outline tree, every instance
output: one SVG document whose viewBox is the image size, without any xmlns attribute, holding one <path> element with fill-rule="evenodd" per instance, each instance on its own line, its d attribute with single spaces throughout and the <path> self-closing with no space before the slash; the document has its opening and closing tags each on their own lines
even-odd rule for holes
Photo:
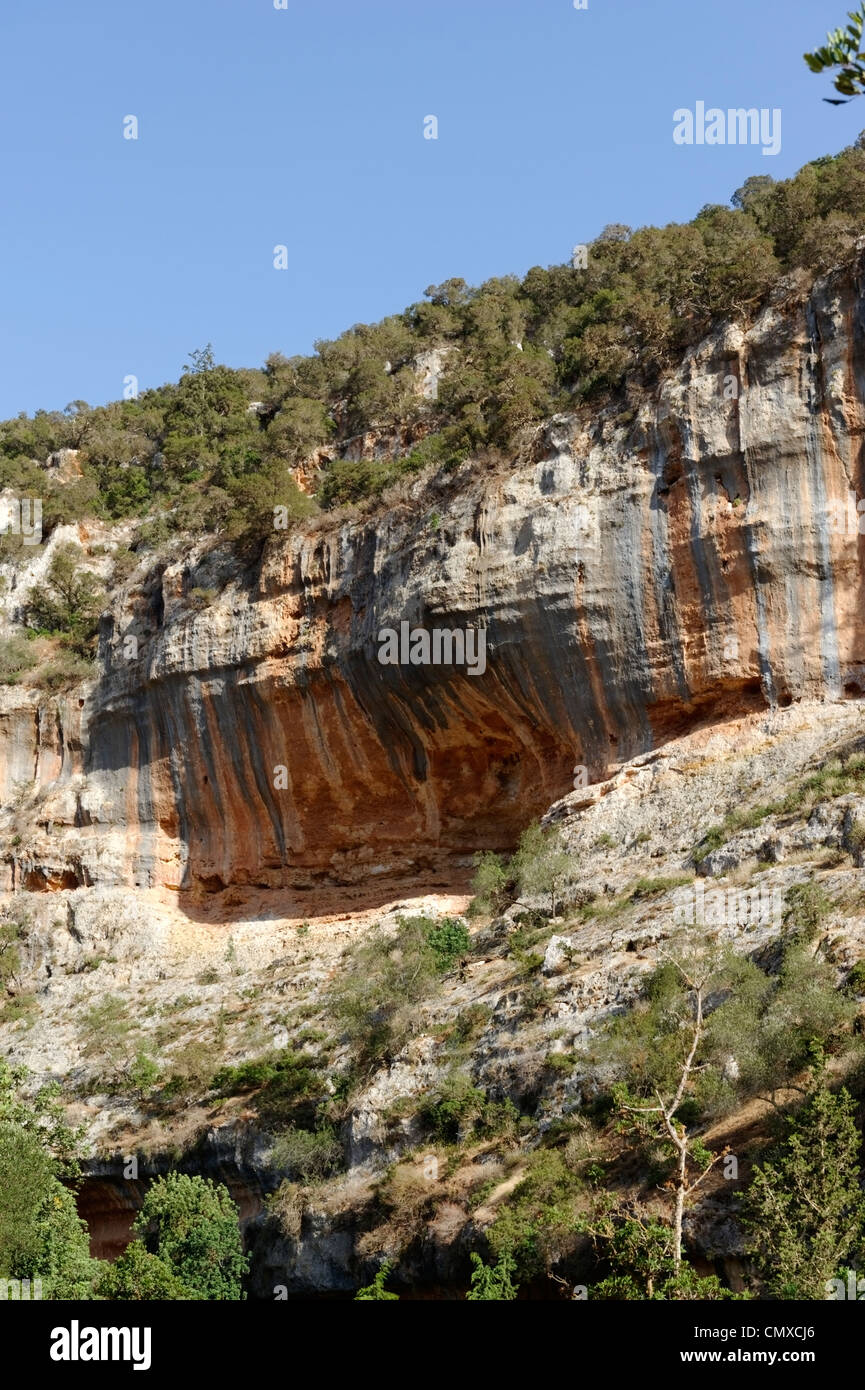
<svg viewBox="0 0 865 1390">
<path fill-rule="evenodd" d="M 840 69 L 834 79 L 834 87 L 842 95 L 842 99 L 823 98 L 831 104 L 842 104 L 865 91 L 865 54 L 861 50 L 863 46 L 862 36 L 865 23 L 865 4 L 861 4 L 858 10 L 848 12 L 850 21 L 845 30 L 839 29 L 827 32 L 827 43 L 813 52 L 804 54 L 804 58 L 813 73 L 821 73 L 828 70 Z"/>
<path fill-rule="evenodd" d="M 0 918 L 0 990 L 7 988 L 15 979 L 21 968 L 21 958 L 18 944 L 24 935 L 21 927 L 18 923 L 6 920 L 5 913 Z"/>
<path fill-rule="evenodd" d="M 27 606 L 27 623 L 33 630 L 62 635 L 73 649 L 84 655 L 91 655 L 98 622 L 100 585 L 96 577 L 82 566 L 83 553 L 80 547 L 73 544 L 66 544 L 56 550 L 49 567 L 46 586 L 32 589 Z"/>
<path fill-rule="evenodd" d="M 88 436 L 91 422 L 90 418 L 91 410 L 89 404 L 85 400 L 77 399 L 67 404 L 62 414 L 67 422 L 65 432 L 68 447 L 79 448 Z"/>
<path fill-rule="evenodd" d="M 267 428 L 267 445 L 276 457 L 295 464 L 326 441 L 333 432 L 333 424 L 323 403 L 317 400 L 304 397 L 294 397 L 284 401 L 279 411 Z"/>
<path fill-rule="evenodd" d="M 625 224 L 612 223 L 606 224 L 596 239 L 598 243 L 623 243 L 628 241 L 632 233 L 632 228 Z"/>
<path fill-rule="evenodd" d="M 54 1081 L 39 1088 L 34 1095 L 25 1098 L 24 1089 L 28 1074 L 26 1068 L 11 1066 L 0 1059 L 0 1122 L 7 1122 L 35 1135 L 54 1163 L 57 1175 L 67 1180 L 75 1181 L 80 1175 L 79 1153 L 87 1127 L 83 1124 L 74 1129 L 66 1124 L 64 1107 L 60 1099 L 60 1085 Z"/>
<path fill-rule="evenodd" d="M 258 431 L 257 421 L 247 415 L 248 398 L 245 384 L 239 373 L 215 361 L 210 343 L 192 352 L 166 415 L 163 453 L 176 464 L 185 464 L 188 471 L 193 464 L 211 461 L 219 444 L 238 437 L 254 437 Z"/>
<path fill-rule="evenodd" d="M 753 1240 L 753 1253 L 770 1295 L 783 1299 L 826 1299 L 828 1282 L 837 1275 L 849 1258 L 861 1260 L 865 1254 L 865 1201 L 860 1185 L 859 1154 L 861 1139 L 855 1120 L 855 1104 L 845 1089 L 835 1095 L 821 1085 L 794 1114 L 786 1117 L 786 1136 L 757 1167 L 745 1196 L 745 1225 Z"/>
<path fill-rule="evenodd" d="M 213 370 L 216 364 L 212 344 L 208 342 L 204 348 L 191 351 L 189 355 L 190 360 L 184 366 L 184 372 L 195 375 Z"/>
<path fill-rule="evenodd" d="M 44 1299 L 85 1299 L 89 1297 L 96 1264 L 90 1259 L 87 1229 L 77 1214 L 74 1196 L 57 1177 L 57 1162 L 41 1139 L 39 1127 L 27 1127 L 7 1121 L 0 1121 L 0 1277 L 7 1279 L 40 1279 Z"/>
<path fill-rule="evenodd" d="M 462 307 L 468 303 L 473 293 L 462 278 L 456 277 L 447 280 L 439 285 L 430 285 L 424 291 L 424 296 L 435 305 L 454 307 Z"/>
<path fill-rule="evenodd" d="M 773 981 L 752 963 L 698 947 L 666 962 L 649 980 L 646 1001 L 629 1016 L 612 1021 L 605 1044 L 608 1058 L 616 1059 L 629 1079 L 615 1083 L 611 1090 L 626 1131 L 655 1141 L 672 1161 L 672 1175 L 666 1185 L 672 1196 L 672 1257 L 675 1271 L 682 1263 L 682 1226 L 685 1206 L 727 1151 L 711 1153 L 700 1139 L 699 1126 L 707 1114 L 730 1108 L 736 1096 L 764 1088 L 770 1092 L 796 1075 L 819 1051 L 820 1043 L 851 1018 L 850 1002 L 842 999 L 827 976 L 826 964 L 794 946 L 787 950 L 778 979 Z M 706 1003 L 710 998 L 715 1006 L 707 1017 Z"/>
<path fill-rule="evenodd" d="M 293 524 L 312 515 L 316 510 L 316 503 L 301 490 L 283 465 L 273 461 L 263 470 L 254 472 L 230 481 L 227 485 L 232 507 L 227 516 L 228 535 L 263 538 L 275 534 L 283 534 Z"/>
<path fill-rule="evenodd" d="M 248 1268 L 248 1258 L 243 1254 L 237 1209 L 225 1186 L 200 1177 L 171 1172 L 153 1182 L 148 1191 L 132 1231 L 143 1238 L 146 1248 L 161 1259 L 176 1278 L 191 1291 L 208 1300 L 235 1301 L 242 1299 L 242 1280 Z"/>
<path fill-rule="evenodd" d="M 670 1225 L 640 1209 L 637 1204 L 620 1202 L 611 1193 L 600 1192 L 595 1195 L 590 1212 L 579 1216 L 575 1223 L 578 1230 L 589 1237 L 596 1257 L 609 1271 L 604 1278 L 592 1286 L 589 1292 L 590 1299 L 626 1301 L 655 1300 L 659 1301 L 722 1300 L 747 1297 L 725 1289 L 715 1276 L 700 1278 L 689 1264 L 676 1259 L 675 1233 Z"/>
<path fill-rule="evenodd" d="M 692 1089 L 698 1065 L 698 1053 L 705 1034 L 704 1003 L 711 990 L 719 985 L 717 968 L 710 956 L 695 960 L 687 969 L 679 960 L 671 962 L 689 993 L 693 1011 L 693 1019 L 687 1033 L 687 1050 L 679 1065 L 676 1083 L 664 1095 L 659 1087 L 655 1091 L 656 1105 L 633 1104 L 625 1086 L 617 1088 L 616 1095 L 622 1113 L 640 1127 L 648 1126 L 661 1141 L 669 1141 L 675 1160 L 674 1176 L 671 1184 L 673 1192 L 672 1254 L 674 1271 L 678 1273 L 682 1258 L 682 1229 L 685 1204 L 727 1151 L 711 1154 L 696 1135 L 690 1134 L 687 1125 L 679 1115 L 680 1107 Z"/>
<path fill-rule="evenodd" d="M 505 864 L 501 856 L 491 851 L 483 851 L 474 856 L 475 873 L 472 882 L 472 889 L 475 895 L 475 901 L 471 904 L 475 912 L 482 911 L 493 913 L 500 911 L 506 903 L 509 878 Z"/>
<path fill-rule="evenodd" d="M 93 1280 L 101 1264 L 90 1256 L 89 1234 L 85 1222 L 79 1217 L 74 1193 L 54 1177 L 44 1200 L 37 1228 L 37 1250 L 31 1266 L 26 1272 L 27 1277 L 41 1279 L 43 1298 L 67 1301 L 92 1298 Z"/>
<path fill-rule="evenodd" d="M 19 1277 L 20 1270 L 33 1266 L 38 1249 L 38 1224 L 52 1183 L 53 1171 L 50 1157 L 33 1133 L 29 1133 L 20 1126 L 6 1122 L 0 1124 L 0 1274 L 4 1277 Z"/>
<path fill-rule="evenodd" d="M 137 1300 L 156 1301 L 194 1301 L 199 1297 L 185 1286 L 162 1259 L 148 1252 L 141 1240 L 133 1240 L 117 1260 L 105 1267 L 95 1283 L 95 1298 L 113 1301 Z"/>
<path fill-rule="evenodd" d="M 516 1270 L 516 1262 L 510 1252 L 502 1251 L 495 1265 L 486 1265 L 479 1254 L 472 1252 L 470 1256 L 473 1266 L 470 1288 L 466 1295 L 467 1301 L 507 1301 L 516 1300 L 518 1293 L 518 1286 L 513 1283 L 512 1276 Z"/>
<path fill-rule="evenodd" d="M 545 830 L 537 824 L 526 829 L 521 836 L 518 849 L 512 860 L 511 868 L 518 882 L 521 895 L 549 894 L 551 914 L 555 915 L 558 896 L 572 863 L 572 858 L 564 848 L 560 831 L 554 828 Z"/>
<path fill-rule="evenodd" d="M 788 945 L 775 975 L 761 969 L 753 961 L 731 952 L 723 954 L 686 943 L 673 947 L 673 955 L 649 975 L 641 995 L 627 1014 L 613 1017 L 593 1048 L 597 1061 L 611 1067 L 619 1089 L 613 1093 L 626 1103 L 675 1096 L 694 1036 L 696 1001 L 685 975 L 705 977 L 703 1000 L 711 999 L 711 1010 L 704 1009 L 703 1027 L 678 1116 L 693 1127 L 728 1112 L 748 1096 L 761 1095 L 771 1105 L 779 1087 L 795 1087 L 821 1047 L 828 1044 L 841 1057 L 854 1045 L 851 1031 L 857 1004 L 837 989 L 836 970 L 819 957 L 795 944 Z"/>
<path fill-rule="evenodd" d="M 780 269 L 770 237 L 764 235 L 748 215 L 730 208 L 709 206 L 703 209 L 695 222 L 702 236 L 706 253 L 701 278 L 701 308 L 709 319 L 727 315 L 743 316 L 756 307 L 778 276 Z"/>
</svg>

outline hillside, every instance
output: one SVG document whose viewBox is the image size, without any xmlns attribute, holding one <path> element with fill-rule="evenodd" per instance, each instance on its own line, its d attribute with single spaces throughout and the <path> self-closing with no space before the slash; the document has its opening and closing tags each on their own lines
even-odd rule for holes
<svg viewBox="0 0 865 1390">
<path fill-rule="evenodd" d="M 778 184 L 761 176 L 684 227 L 605 230 L 580 266 L 556 266 L 471 289 L 452 279 L 403 313 L 257 371 L 232 371 L 201 350 L 178 382 L 111 405 L 0 425 L 0 481 L 7 504 L 41 500 L 41 533 L 2 536 L 0 614 L 0 1059 L 0 1114 L 53 1081 L 83 1149 L 78 1207 L 100 1260 L 120 1254 L 151 1178 L 175 1169 L 225 1181 L 240 1210 L 252 1298 L 349 1296 L 377 1273 L 404 1297 L 463 1298 L 479 1254 L 500 1296 L 617 1298 L 822 1297 L 826 1279 L 859 1255 L 854 1196 L 862 1116 L 865 824 L 863 456 L 865 151 L 859 144 Z M 760 1165 L 784 1138 L 779 1113 L 847 1157 L 848 1187 L 820 1191 L 831 1240 L 816 1258 L 805 1219 L 776 1274 L 765 1258 L 772 1220 L 759 1205 Z M 696 1182 L 680 1202 L 683 1248 L 677 1249 L 671 1154 L 684 1134 Z M 435 633 L 465 638 L 464 658 L 433 659 Z M 648 1116 L 656 1097 L 673 1096 L 665 1135 Z"/>
</svg>

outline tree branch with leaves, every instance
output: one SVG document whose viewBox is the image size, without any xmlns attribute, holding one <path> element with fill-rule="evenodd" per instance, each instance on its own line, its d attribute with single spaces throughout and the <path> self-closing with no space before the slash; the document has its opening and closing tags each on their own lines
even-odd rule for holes
<svg viewBox="0 0 865 1390">
<path fill-rule="evenodd" d="M 841 105 L 865 91 L 865 54 L 862 50 L 865 21 L 865 2 L 858 9 L 847 13 L 851 22 L 845 28 L 827 32 L 827 43 L 811 53 L 806 53 L 803 57 L 813 73 L 819 73 L 839 69 L 834 79 L 834 89 L 841 94 L 840 98 L 823 98 L 830 104 Z"/>
</svg>

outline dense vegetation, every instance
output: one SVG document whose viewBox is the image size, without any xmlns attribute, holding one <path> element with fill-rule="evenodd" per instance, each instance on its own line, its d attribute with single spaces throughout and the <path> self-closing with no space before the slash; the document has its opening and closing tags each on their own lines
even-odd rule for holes
<svg viewBox="0 0 865 1390">
<path fill-rule="evenodd" d="M 80 1175 L 78 1157 L 84 1131 L 67 1127 L 57 1084 L 42 1087 L 31 1100 L 23 1096 L 24 1071 L 0 1062 L 0 1281 L 30 1281 L 30 1296 L 54 1300 L 240 1300 L 248 1262 L 243 1253 L 237 1211 L 225 1187 L 202 1178 L 171 1172 L 151 1184 L 133 1228 L 134 1240 L 112 1265 L 90 1257 L 88 1232 L 76 1211 L 75 1191 Z"/>
<path fill-rule="evenodd" d="M 394 1300 L 441 1204 L 488 1210 L 463 1275 L 469 1301 L 507 1301 L 523 1295 L 549 1297 L 553 1283 L 569 1297 L 596 1300 L 821 1299 L 865 1264 L 865 1207 L 860 1169 L 863 1059 L 861 960 L 839 982 L 830 930 L 834 902 L 814 876 L 789 886 L 780 938 L 769 951 L 737 956 L 715 940 L 673 933 L 633 1002 L 573 1051 L 514 1057 L 488 1089 L 474 1063 L 489 1028 L 532 1024 L 547 1016 L 558 995 L 537 951 L 565 918 L 573 927 L 603 909 L 564 872 L 561 836 L 531 827 L 510 860 L 481 859 L 477 881 L 502 902 L 525 890 L 538 903 L 507 920 L 478 908 L 471 932 L 461 918 L 406 917 L 347 948 L 345 966 L 327 990 L 326 1017 L 338 1029 L 334 1037 L 304 1025 L 294 1045 L 207 1074 L 194 1089 L 215 1104 L 238 1095 L 274 1140 L 270 1162 L 283 1180 L 267 1205 L 287 1236 L 298 1236 L 306 1210 L 326 1200 L 327 1183 L 345 1170 L 346 1124 L 371 1077 L 420 1036 L 435 1038 L 439 1074 L 424 1090 L 393 1099 L 379 1117 L 398 1154 L 354 1215 L 361 1301 Z M 0 1278 L 41 1280 L 48 1299 L 242 1299 L 247 1269 L 233 1204 L 223 1187 L 173 1172 L 150 1186 L 126 1252 L 110 1266 L 90 1258 L 74 1198 L 81 1133 L 67 1128 L 57 1085 L 23 1099 L 24 1074 L 0 1065 Z M 119 1002 L 108 995 L 86 1015 L 88 1041 L 127 1074 L 140 1104 L 162 1115 L 175 1087 L 139 1050 Z M 704 1192 L 725 1209 L 743 1237 L 747 1280 L 738 1291 L 693 1267 L 688 1215 Z M 478 963 L 497 959 L 511 969 L 495 1009 L 475 1001 L 444 1020 L 436 1007 Z M 676 881 L 640 879 L 609 909 L 615 913 Z M 740 1119 L 757 1100 L 763 1102 L 759 1130 L 743 1136 Z M 5 934 L 2 964 L 14 976 L 20 937 Z M 572 1104 L 560 1105 L 566 1079 Z"/>
<path fill-rule="evenodd" d="M 424 1241 L 438 1201 L 448 1201 L 450 1174 L 475 1172 L 469 1204 L 480 1209 L 500 1183 L 495 1220 L 484 1228 L 482 1251 L 472 1251 L 468 1300 L 512 1300 L 525 1284 L 538 1295 L 551 1280 L 573 1298 L 620 1300 L 822 1299 L 865 1259 L 865 1208 L 860 1175 L 862 1058 L 856 971 L 842 991 L 816 939 L 828 907 L 811 881 L 792 888 L 780 951 L 763 963 L 681 936 L 649 976 L 630 1010 L 613 1016 L 591 1046 L 573 1060 L 582 1076 L 580 1109 L 545 1126 L 531 1113 L 544 1088 L 520 1110 L 479 1090 L 468 1071 L 473 1040 L 490 1020 L 483 1016 L 444 1040 L 454 1061 L 450 1076 L 425 1098 L 393 1107 L 394 1120 L 413 1115 L 425 1138 L 382 1177 L 370 1230 L 358 1240 L 359 1253 L 388 1250 L 374 1277 L 356 1296 L 363 1301 L 396 1297 L 386 1282 Z M 706 1182 L 742 1230 L 748 1270 L 746 1286 L 737 1292 L 691 1265 L 683 1220 Z M 395 938 L 353 948 L 352 960 L 364 960 L 363 1011 L 350 1009 L 342 1017 L 362 1059 L 390 999 L 394 970 L 414 974 L 424 934 L 405 923 Z M 766 1102 L 762 1133 L 732 1148 L 710 1133 L 737 1134 L 743 1107 L 758 1098 Z M 297 1224 L 305 1189 L 287 1184 L 274 1205 Z M 434 997 L 434 974 L 429 971 L 414 1000 Z M 490 955 L 490 936 L 483 930 L 471 950 Z M 413 1030 L 407 1018 L 396 1043 L 401 1046 Z M 523 954 L 512 940 L 509 953 L 518 965 Z"/>
<path fill-rule="evenodd" d="M 180 529 L 234 536 L 263 534 L 274 527 L 274 507 L 283 508 L 277 525 L 287 526 L 310 511 L 373 497 L 397 477 L 429 466 L 450 471 L 471 455 L 515 449 L 524 430 L 557 409 L 620 395 L 626 409 L 628 384 L 651 383 L 718 319 L 753 314 L 781 274 L 798 268 L 817 274 L 848 256 L 865 217 L 865 151 L 861 137 L 855 146 L 811 162 L 791 179 L 775 182 L 768 174 L 750 177 L 728 205 L 705 206 L 690 223 L 637 229 L 611 224 L 589 245 L 586 269 L 564 264 L 489 280 L 474 290 L 457 277 L 427 289 L 423 300 L 373 325 L 357 324 L 334 341 L 319 341 L 312 357 L 271 355 L 262 369 L 234 369 L 217 363 L 209 346 L 192 354 L 179 381 L 93 410 L 78 400 L 61 412 L 41 412 L 0 423 L 0 486 L 44 498 L 43 529 L 86 515 L 143 520 L 134 544 L 150 545 Z M 77 481 L 53 481 L 38 466 L 63 447 L 78 449 L 82 475 Z M 346 458 L 345 441 L 371 429 L 390 442 L 376 460 Z M 418 357 L 440 349 L 442 368 L 433 400 L 419 390 Z M 295 485 L 295 469 L 317 460 L 313 501 Z M 5 535 L 4 549 L 20 544 L 20 537 Z"/>
</svg>

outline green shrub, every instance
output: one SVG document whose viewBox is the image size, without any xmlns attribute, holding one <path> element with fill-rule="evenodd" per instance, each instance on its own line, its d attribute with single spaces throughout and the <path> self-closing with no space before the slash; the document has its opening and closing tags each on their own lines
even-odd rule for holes
<svg viewBox="0 0 865 1390">
<path fill-rule="evenodd" d="M 852 968 L 848 975 L 845 985 L 846 989 L 851 993 L 857 995 L 865 994 L 865 959 L 860 959 Z"/>
<path fill-rule="evenodd" d="M 551 1070 L 567 1075 L 571 1075 L 577 1064 L 577 1057 L 574 1053 L 552 1052 L 547 1055 L 545 1063 Z"/>
<path fill-rule="evenodd" d="M 259 1089 L 274 1078 L 277 1074 L 277 1068 L 274 1061 L 267 1059 L 259 1059 L 221 1068 L 213 1075 L 212 1088 L 227 1096 L 247 1093 Z"/>
<path fill-rule="evenodd" d="M 492 1016 L 492 1012 L 489 1006 L 481 1003 L 476 1003 L 467 1006 L 458 1013 L 448 1035 L 448 1041 L 456 1048 L 463 1047 L 472 1042 L 488 1025 Z"/>
<path fill-rule="evenodd" d="M 261 1058 L 219 1069 L 212 1078 L 211 1086 L 223 1096 L 256 1092 L 255 1105 L 261 1121 L 271 1125 L 282 1123 L 306 1125 L 315 1122 L 318 1107 L 327 1094 L 322 1076 L 307 1055 L 287 1049 L 281 1052 L 272 1052 Z"/>
<path fill-rule="evenodd" d="M 39 669 L 38 678 L 40 688 L 49 693 L 57 693 L 95 677 L 97 669 L 93 662 L 73 651 L 61 649 L 53 659 Z"/>
<path fill-rule="evenodd" d="M 183 1285 L 202 1299 L 236 1302 L 242 1298 L 242 1281 L 250 1263 L 243 1253 L 236 1207 L 225 1186 L 200 1177 L 172 1172 L 155 1180 L 148 1190 L 132 1231 L 142 1238 L 148 1250 L 157 1256 Z"/>
<path fill-rule="evenodd" d="M 695 847 L 692 856 L 697 863 L 721 847 L 736 834 L 743 830 L 756 828 L 769 816 L 776 812 L 780 804 L 767 803 L 745 810 L 738 809 L 728 813 L 723 822 L 710 828 Z"/>
<path fill-rule="evenodd" d="M 663 877 L 638 879 L 630 891 L 630 899 L 635 901 L 660 894 L 693 882 L 693 874 L 683 874 Z"/>
<path fill-rule="evenodd" d="M 419 916 L 399 918 L 396 936 L 391 938 L 380 931 L 350 950 L 346 968 L 331 992 L 330 1005 L 333 1014 L 365 1065 L 379 1062 L 399 1051 L 416 1026 L 416 1003 L 435 994 L 443 972 L 470 943 L 466 928 L 454 919 L 435 919 Z"/>
<path fill-rule="evenodd" d="M 385 1290 L 384 1285 L 393 1267 L 392 1261 L 385 1261 L 376 1274 L 371 1284 L 360 1288 L 355 1296 L 355 1301 L 394 1301 L 399 1299 L 399 1295 Z"/>
<path fill-rule="evenodd" d="M 471 906 L 474 912 L 498 913 L 507 904 L 508 896 L 509 876 L 502 857 L 490 851 L 486 851 L 476 855 L 474 860 L 475 872 L 472 883 L 472 890 L 475 896 Z"/>
<path fill-rule="evenodd" d="M 847 838 L 850 849 L 857 854 L 861 853 L 865 846 L 865 821 L 857 819 L 851 825 Z"/>
<path fill-rule="evenodd" d="M 516 1107 L 508 1100 L 497 1102 L 491 1101 L 483 1090 L 475 1087 L 467 1073 L 457 1071 L 450 1074 L 443 1083 L 427 1096 L 419 1111 L 420 1118 L 435 1138 L 444 1143 L 464 1142 L 472 1138 L 514 1135 L 519 1117 Z"/>
<path fill-rule="evenodd" d="M 497 1257 L 511 1253 L 521 1277 L 530 1278 L 539 1275 L 560 1259 L 573 1252 L 577 1240 L 575 1223 L 583 1181 L 568 1166 L 560 1150 L 539 1150 L 531 1157 L 527 1174 L 499 1207 L 498 1215 L 486 1233 L 492 1250 Z"/>
<path fill-rule="evenodd" d="M 27 623 L 35 631 L 54 636 L 62 636 L 72 650 L 80 656 L 92 656 L 99 615 L 101 583 L 93 574 L 83 567 L 83 553 L 78 546 L 67 544 L 57 550 L 51 560 L 45 585 L 31 589 L 27 601 Z"/>
<path fill-rule="evenodd" d="M 788 889 L 785 895 L 786 910 L 784 914 L 784 924 L 791 940 L 802 945 L 812 944 L 818 938 L 826 918 L 832 907 L 832 900 L 820 886 L 812 880 L 794 885 Z"/>
<path fill-rule="evenodd" d="M 116 1067 L 128 1059 L 134 1025 L 129 1015 L 127 1002 L 118 996 L 107 995 L 82 1013 L 80 1020 L 80 1034 L 84 1056 L 100 1055 Z"/>
<path fill-rule="evenodd" d="M 318 496 L 323 507 L 330 508 L 340 505 L 352 504 L 379 497 L 384 490 L 405 475 L 415 471 L 416 466 L 410 461 L 410 457 L 381 460 L 338 460 L 331 464 L 326 473 Z"/>
<path fill-rule="evenodd" d="M 443 974 L 451 970 L 458 960 L 470 950 L 471 940 L 467 929 L 463 923 L 455 919 L 445 918 L 430 928 L 428 932 L 428 940 L 434 956 L 438 970 Z"/>
<path fill-rule="evenodd" d="M 512 956 L 519 966 L 521 971 L 528 975 L 536 975 L 543 965 L 544 956 L 537 952 L 524 950 L 517 946 L 512 946 L 511 951 Z"/>
<path fill-rule="evenodd" d="M 849 1260 L 861 1260 L 865 1241 L 865 1200 L 860 1187 L 859 1160 L 861 1137 L 856 1121 L 856 1107 L 846 1090 L 835 1095 L 820 1087 L 786 1121 L 786 1136 L 758 1165 L 745 1195 L 745 1223 L 753 1241 L 754 1253 L 770 1295 L 779 1299 L 818 1300 L 827 1298 L 829 1281 L 837 1277 Z"/>
<path fill-rule="evenodd" d="M 97 1299 L 112 1301 L 138 1300 L 143 1301 L 192 1301 L 200 1297 L 186 1288 L 162 1259 L 148 1252 L 140 1240 L 133 1240 L 113 1263 L 104 1266 L 95 1283 L 94 1292 Z"/>
<path fill-rule="evenodd" d="M 13 635 L 0 642 L 0 684 L 12 685 L 18 683 L 25 673 L 32 670 L 38 663 L 38 652 L 33 642 L 20 635 Z"/>
<path fill-rule="evenodd" d="M 273 1146 L 271 1161 L 276 1168 L 287 1171 L 292 1179 L 307 1183 L 314 1179 L 330 1176 L 341 1168 L 343 1159 L 342 1146 L 334 1130 L 326 1127 L 315 1131 L 305 1130 L 292 1126 L 277 1137 Z"/>
<path fill-rule="evenodd" d="M 0 1023 L 6 1024 L 28 1019 L 38 1010 L 35 992 L 19 992 L 3 1001 L 0 1005 Z"/>
<path fill-rule="evenodd" d="M 471 1252 L 470 1256 L 473 1266 L 470 1288 L 466 1295 L 467 1301 L 511 1301 L 517 1298 L 518 1286 L 513 1283 L 512 1277 L 516 1270 L 516 1262 L 508 1251 L 503 1251 L 495 1265 L 487 1265 L 476 1252 Z"/>
<path fill-rule="evenodd" d="M 141 1097 L 147 1096 L 154 1088 L 159 1078 L 160 1070 L 158 1064 L 143 1051 L 139 1051 L 133 1063 L 128 1072 L 128 1081 L 132 1090 Z"/>
</svg>

